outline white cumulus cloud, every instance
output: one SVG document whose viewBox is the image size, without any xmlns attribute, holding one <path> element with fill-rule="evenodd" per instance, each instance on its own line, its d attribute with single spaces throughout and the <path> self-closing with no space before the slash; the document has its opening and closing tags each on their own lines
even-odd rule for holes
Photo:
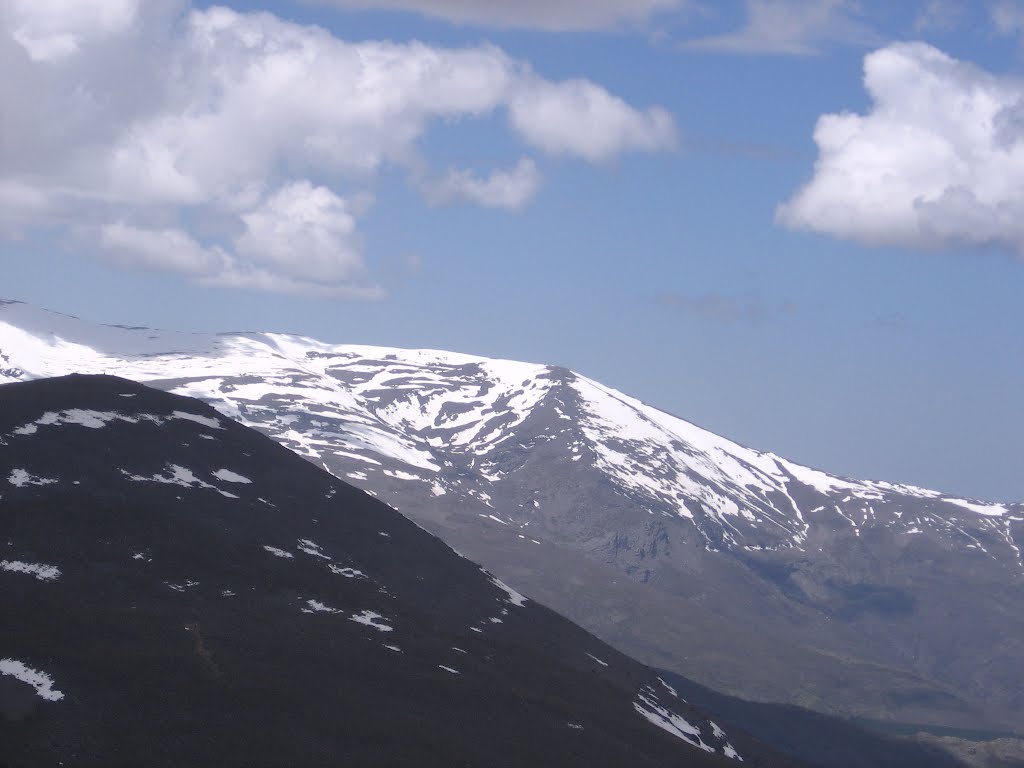
<svg viewBox="0 0 1024 768">
<path fill-rule="evenodd" d="M 823 114 L 813 135 L 820 151 L 812 179 L 776 212 L 778 221 L 791 228 L 809 230 L 871 244 L 927 249 L 994 245 L 1024 257 L 1024 80 L 996 75 L 955 59 L 924 43 L 892 44 L 865 57 L 865 86 L 873 104 L 867 114 Z"/>
<path fill-rule="evenodd" d="M 236 253 L 251 263 L 295 279 L 316 284 L 359 284 L 363 279 L 362 244 L 351 202 L 340 197 L 327 188 L 313 185 L 307 181 L 290 182 L 252 210 L 241 215 L 246 230 L 235 244 Z M 303 254 L 301 261 L 294 258 L 295 252 Z"/>
<path fill-rule="evenodd" d="M 433 184 L 424 184 L 432 164 L 422 147 L 426 132 L 494 115 L 507 121 L 506 140 L 544 155 L 569 155 L 594 163 L 628 151 L 666 151 L 675 141 L 675 121 L 660 108 L 636 108 L 589 80 L 549 81 L 493 45 L 447 48 L 415 42 L 345 41 L 320 28 L 289 23 L 267 13 L 239 13 L 223 7 L 183 11 L 176 0 L 80 0 L 17 0 L 0 11 L 0 148 L 5 162 L 0 167 L 0 236 L 18 236 L 45 226 L 64 227 L 120 264 L 178 272 L 202 283 L 332 296 L 378 296 L 359 225 L 382 170 L 398 168 L 430 200 L 458 200 L 507 209 L 521 208 L 537 193 L 543 175 L 535 160 L 525 159 L 511 169 L 450 169 Z M 198 224 L 216 221 L 216 232 Z"/>
</svg>

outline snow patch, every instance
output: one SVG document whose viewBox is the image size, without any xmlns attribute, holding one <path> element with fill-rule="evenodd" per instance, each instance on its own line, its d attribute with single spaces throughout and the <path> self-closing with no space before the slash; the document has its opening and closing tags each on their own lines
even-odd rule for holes
<svg viewBox="0 0 1024 768">
<path fill-rule="evenodd" d="M 40 426 L 57 426 L 67 424 L 77 425 L 93 429 L 99 429 L 105 427 L 110 421 L 121 420 L 137 424 L 138 419 L 113 412 L 103 412 L 85 409 L 70 409 L 59 412 L 48 412 L 35 421 L 14 430 L 14 434 L 23 435 L 35 434 Z"/>
<path fill-rule="evenodd" d="M 264 545 L 263 548 L 268 552 L 278 557 L 283 558 L 290 559 L 295 558 L 293 554 L 284 550 L 268 545 Z"/>
<path fill-rule="evenodd" d="M 651 688 L 644 688 L 638 695 L 638 699 L 634 704 L 635 710 L 651 723 L 694 746 L 708 752 L 715 753 L 714 748 L 704 743 L 701 737 L 701 731 L 683 718 L 659 704 Z"/>
<path fill-rule="evenodd" d="M 331 571 L 333 573 L 344 576 L 348 578 L 365 578 L 365 573 L 350 567 L 338 566 L 334 564 L 329 564 L 328 567 Z"/>
<path fill-rule="evenodd" d="M 8 478 L 8 482 L 16 487 L 24 487 L 28 485 L 44 486 L 45 485 L 57 483 L 57 480 L 48 478 L 34 476 L 25 469 L 17 468 L 12 470 Z"/>
<path fill-rule="evenodd" d="M 680 698 L 677 692 L 674 687 L 665 682 L 662 678 L 658 677 L 658 681 L 672 696 L 676 698 Z"/>
<path fill-rule="evenodd" d="M 195 487 L 211 489 L 216 489 L 214 486 L 199 479 L 191 470 L 176 464 L 167 465 L 167 475 L 156 474 L 150 477 L 134 475 L 123 469 L 120 471 L 131 480 L 135 482 L 152 482 L 190 487 Z"/>
<path fill-rule="evenodd" d="M 171 418 L 189 421 L 218 430 L 223 429 L 220 420 L 215 418 L 179 411 L 173 411 Z"/>
<path fill-rule="evenodd" d="M 307 539 L 299 539 L 297 549 L 307 554 L 329 560 L 330 558 L 321 551 L 321 546 L 312 541 Z"/>
<path fill-rule="evenodd" d="M 186 580 L 184 584 L 175 584 L 168 582 L 164 582 L 169 588 L 177 592 L 183 592 L 199 585 L 200 581 L 190 580 Z"/>
<path fill-rule="evenodd" d="M 1000 504 L 988 504 L 968 501 L 961 499 L 943 497 L 942 500 L 946 502 L 963 508 L 980 515 L 996 517 L 1006 515 L 1008 512 L 1007 506 Z"/>
<path fill-rule="evenodd" d="M 507 602 L 518 607 L 523 607 L 527 601 L 525 597 L 513 589 L 496 577 L 490 574 L 485 569 L 480 569 L 490 577 L 491 582 L 496 586 L 506 592 L 509 598 Z"/>
<path fill-rule="evenodd" d="M 253 482 L 248 478 L 232 471 L 227 469 L 220 469 L 213 473 L 213 476 L 222 481 L 240 484 L 250 484 Z"/>
<path fill-rule="evenodd" d="M 423 479 L 414 474 L 397 470 L 390 470 L 384 469 L 383 473 L 388 476 L 396 479 L 407 480 L 420 480 Z"/>
<path fill-rule="evenodd" d="M 318 612 L 335 614 L 341 612 L 340 610 L 332 608 L 321 602 L 314 599 L 310 599 L 306 601 L 306 604 L 312 612 Z"/>
<path fill-rule="evenodd" d="M 14 430 L 12 434 L 24 436 L 32 435 L 38 432 L 39 427 L 74 425 L 92 429 L 101 429 L 113 422 L 119 421 L 132 424 L 147 422 L 162 425 L 168 420 L 187 420 L 217 429 L 221 429 L 219 420 L 179 411 L 173 412 L 170 417 L 163 417 L 152 414 L 140 413 L 131 415 L 112 411 L 100 411 L 89 409 L 68 409 L 57 412 L 46 412 L 39 418 Z"/>
<path fill-rule="evenodd" d="M 359 614 L 353 614 L 349 619 L 382 632 L 392 632 L 394 628 L 377 620 L 384 618 L 380 614 L 367 610 Z"/>
<path fill-rule="evenodd" d="M 61 572 L 57 566 L 4 560 L 0 562 L 0 571 L 33 575 L 37 580 L 44 581 L 53 581 L 59 579 Z"/>
<path fill-rule="evenodd" d="M 47 673 L 30 668 L 22 662 L 11 658 L 2 658 L 0 662 L 0 674 L 12 677 L 33 687 L 41 698 L 50 701 L 58 701 L 64 698 L 64 694 L 53 688 L 54 681 Z"/>
</svg>

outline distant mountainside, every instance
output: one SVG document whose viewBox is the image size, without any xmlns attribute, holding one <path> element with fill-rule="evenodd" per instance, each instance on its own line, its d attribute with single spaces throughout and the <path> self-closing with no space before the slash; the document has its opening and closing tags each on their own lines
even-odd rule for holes
<svg viewBox="0 0 1024 768">
<path fill-rule="evenodd" d="M 0 617 L 0 763 L 7 765 L 89 765 L 658 766 L 789 765 L 739 733 L 735 737 L 683 700 L 659 676 L 510 588 L 389 508 L 200 403 L 111 377 L 71 377 L 0 386 Z"/>
<path fill-rule="evenodd" d="M 260 430 L 328 471 L 371 492 L 515 586 L 641 660 L 733 694 L 861 717 L 977 728 L 1018 729 L 1024 718 L 1024 567 L 1019 542 L 1024 536 L 1024 504 L 961 499 L 916 487 L 840 478 L 738 445 L 566 369 L 441 352 L 324 344 L 308 338 L 262 333 L 206 335 L 101 326 L 13 302 L 0 307 L 0 380 L 18 381 L 73 372 L 112 373 L 203 399 L 223 414 Z"/>
</svg>

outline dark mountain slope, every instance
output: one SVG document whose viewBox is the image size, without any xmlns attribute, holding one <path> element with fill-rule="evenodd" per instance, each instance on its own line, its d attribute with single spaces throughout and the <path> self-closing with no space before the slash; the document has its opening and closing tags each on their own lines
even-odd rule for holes
<svg viewBox="0 0 1024 768">
<path fill-rule="evenodd" d="M 764 741 L 785 754 L 813 765 L 834 768 L 950 768 L 961 764 L 948 750 L 934 744 L 926 744 L 877 732 L 853 723 L 792 705 L 755 703 L 721 694 L 671 672 L 662 672 L 663 679 L 672 685 L 680 696 Z"/>
<path fill-rule="evenodd" d="M 330 476 L 269 439 L 224 418 L 204 404 L 110 377 L 69 377 L 0 386 L 0 721 L 0 763 L 7 765 L 267 765 L 708 766 L 733 764 L 736 749 L 748 765 L 790 765 L 739 733 L 726 734 L 701 711 L 684 703 L 648 669 L 626 658 L 552 612 L 523 598 L 382 503 Z"/>
</svg>

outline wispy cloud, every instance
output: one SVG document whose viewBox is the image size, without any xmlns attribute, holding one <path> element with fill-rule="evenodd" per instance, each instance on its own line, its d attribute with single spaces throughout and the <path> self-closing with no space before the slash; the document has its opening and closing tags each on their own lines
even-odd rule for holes
<svg viewBox="0 0 1024 768">
<path fill-rule="evenodd" d="M 729 324 L 741 322 L 760 323 L 782 316 L 795 314 L 799 309 L 796 302 L 770 303 L 757 296 L 732 296 L 714 292 L 697 295 L 690 295 L 678 292 L 662 292 L 653 297 L 657 304 L 712 321 Z"/>
<path fill-rule="evenodd" d="M 944 31 L 949 31 L 960 25 L 966 13 L 966 9 L 962 0 L 928 0 L 919 10 L 914 20 L 914 28 L 915 32 Z"/>
<path fill-rule="evenodd" d="M 688 135 L 685 146 L 687 152 L 699 154 L 704 153 L 732 157 L 739 157 L 754 160 L 776 162 L 789 161 L 802 155 L 796 144 L 789 146 L 779 143 L 770 143 L 735 140 L 725 138 L 694 135 Z"/>
<path fill-rule="evenodd" d="M 738 31 L 695 39 L 682 43 L 685 48 L 725 53 L 752 54 L 810 55 L 821 53 L 827 46 L 838 44 L 867 46 L 878 43 L 880 39 L 877 33 L 861 19 L 859 3 L 854 0 L 746 0 L 746 22 Z"/>
<path fill-rule="evenodd" d="M 888 329 L 897 329 L 907 326 L 907 317 L 901 312 L 895 311 L 876 316 L 874 322 L 877 327 Z"/>
<path fill-rule="evenodd" d="M 408 11 L 443 19 L 454 23 L 488 27 L 508 27 L 535 28 L 554 31 L 607 29 L 619 26 L 641 24 L 657 13 L 682 9 L 692 4 L 692 0 L 305 0 L 308 2 L 351 10 L 393 10 Z"/>
<path fill-rule="evenodd" d="M 1024 30 L 1024 3 L 1019 0 L 998 0 L 991 5 L 991 15 L 993 23 L 1000 34 L 1011 36 L 1020 35 Z"/>
<path fill-rule="evenodd" d="M 428 198 L 432 203 L 442 205 L 462 200 L 486 207 L 513 209 L 520 208 L 532 199 L 542 183 L 542 175 L 533 159 L 522 158 L 515 167 L 507 170 L 500 169 L 493 171 L 486 177 L 482 177 L 470 170 L 452 168 L 439 179 L 425 182 L 424 186 Z"/>
</svg>

